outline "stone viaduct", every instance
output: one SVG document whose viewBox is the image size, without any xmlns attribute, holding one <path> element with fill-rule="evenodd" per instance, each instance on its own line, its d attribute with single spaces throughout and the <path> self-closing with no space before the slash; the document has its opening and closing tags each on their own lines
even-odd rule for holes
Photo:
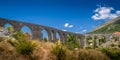
<svg viewBox="0 0 120 60">
<path fill-rule="evenodd" d="M 87 45 L 86 41 L 87 39 L 87 37 L 91 37 L 93 41 L 95 36 L 99 37 L 104 36 L 106 38 L 106 42 L 107 41 L 111 40 L 111 36 L 118 36 L 119 38 L 119 42 L 120 40 L 120 35 L 108 34 L 83 34 L 85 35 L 81 34 L 75 33 L 65 31 L 59 30 L 55 28 L 44 26 L 36 24 L 29 23 L 16 21 L 15 20 L 11 20 L 2 18 L 0 18 L 0 27 L 4 27 L 6 23 L 8 23 L 12 25 L 15 31 L 20 31 L 24 25 L 25 26 L 26 26 L 30 28 L 32 34 L 32 38 L 33 40 L 36 39 L 41 40 L 39 41 L 43 40 L 43 35 L 42 31 L 45 30 L 46 30 L 48 37 L 47 35 L 47 40 L 53 42 L 57 40 L 56 34 L 57 32 L 59 36 L 59 40 L 62 42 L 65 42 L 63 41 L 67 40 L 67 36 L 70 36 L 68 35 L 73 34 L 75 37 L 76 42 L 79 42 L 76 40 L 80 40 L 80 43 L 82 47 Z M 99 40 L 95 40 L 97 41 L 97 46 L 99 46 Z"/>
<path fill-rule="evenodd" d="M 32 35 L 32 39 L 44 40 L 43 39 L 43 35 L 42 31 L 45 30 L 46 30 L 47 34 L 48 35 L 47 40 L 50 41 L 54 42 L 56 39 L 56 33 L 60 34 L 59 35 L 59 38 L 61 42 L 63 42 L 68 38 L 66 37 L 70 35 L 68 34 L 73 34 L 74 35 L 76 40 L 78 40 L 78 38 L 83 46 L 84 44 L 84 35 L 70 32 L 59 30 L 55 28 L 44 26 L 30 23 L 16 21 L 14 20 L 10 20 L 2 18 L 0 18 L 0 27 L 4 27 L 5 24 L 8 23 L 12 25 L 15 31 L 20 31 L 24 25 L 25 26 L 26 26 L 30 28 Z"/>
<path fill-rule="evenodd" d="M 115 38 L 112 37 L 117 37 L 117 41 L 120 41 L 120 35 L 118 34 L 85 34 L 84 43 L 84 47 L 87 46 L 88 46 L 87 41 L 88 39 L 86 38 L 91 38 L 90 41 L 91 39 L 93 43 L 94 40 L 96 36 L 97 37 L 96 40 L 96 46 L 99 46 L 100 44 L 100 43 L 99 39 L 103 37 L 104 37 L 106 42 L 114 40 Z"/>
</svg>

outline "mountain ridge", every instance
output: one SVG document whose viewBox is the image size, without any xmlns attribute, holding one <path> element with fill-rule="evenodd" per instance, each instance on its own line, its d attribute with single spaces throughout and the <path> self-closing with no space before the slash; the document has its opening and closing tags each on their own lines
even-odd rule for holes
<svg viewBox="0 0 120 60">
<path fill-rule="evenodd" d="M 96 34 L 107 33 L 107 34 L 109 33 L 113 33 L 117 31 L 120 31 L 120 17 L 118 17 L 113 19 L 112 19 L 101 25 L 94 29 L 89 33 L 94 34 L 92 33 Z"/>
</svg>

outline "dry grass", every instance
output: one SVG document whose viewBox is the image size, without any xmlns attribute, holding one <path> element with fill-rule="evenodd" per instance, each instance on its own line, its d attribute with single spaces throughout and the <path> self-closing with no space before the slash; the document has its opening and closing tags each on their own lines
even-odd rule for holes
<svg viewBox="0 0 120 60">
<path fill-rule="evenodd" d="M 70 56 L 65 58 L 67 59 L 65 60 L 110 60 L 107 56 L 103 54 L 99 51 L 91 49 L 90 50 L 82 49 L 77 49 L 79 50 L 69 51 L 67 52 L 67 56 Z"/>
<path fill-rule="evenodd" d="M 30 60 L 29 56 L 24 56 L 16 52 L 15 48 L 9 43 L 5 41 L 1 41 L 3 42 L 0 42 L 0 60 Z"/>
<path fill-rule="evenodd" d="M 34 59 L 35 60 L 56 60 L 55 54 L 54 56 L 51 52 L 52 48 L 53 45 L 54 47 L 54 44 L 49 42 L 43 42 L 42 44 L 40 41 L 38 45 L 38 41 L 35 48 L 35 50 L 33 52 L 32 56 Z M 35 42 L 34 40 L 33 42 Z"/>
<path fill-rule="evenodd" d="M 55 44 L 48 42 L 41 42 L 37 40 L 32 40 L 34 41 L 30 41 L 35 44 L 35 49 L 34 49 L 32 54 L 28 55 L 23 55 L 19 54 L 16 50 L 9 42 L 5 41 L 0 42 L 0 60 L 57 60 L 56 56 L 51 52 L 53 46 L 54 48 Z M 98 51 L 94 50 L 79 49 L 77 50 L 68 50 L 67 48 L 66 53 L 66 58 L 63 60 L 108 60 L 110 59 L 105 56 L 105 55 Z"/>
<path fill-rule="evenodd" d="M 78 60 L 109 60 L 109 58 L 107 58 L 107 56 L 103 54 L 99 51 L 91 49 L 92 50 L 88 50 L 82 49 L 77 52 L 78 56 Z"/>
</svg>

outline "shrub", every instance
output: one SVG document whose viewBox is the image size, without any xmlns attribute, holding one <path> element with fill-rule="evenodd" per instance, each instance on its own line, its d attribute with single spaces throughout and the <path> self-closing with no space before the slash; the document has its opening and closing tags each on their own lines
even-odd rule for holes
<svg viewBox="0 0 120 60">
<path fill-rule="evenodd" d="M 73 50 L 75 48 L 79 48 L 80 46 L 80 40 L 75 41 L 77 40 L 75 40 L 75 36 L 71 34 L 67 37 L 67 39 L 63 44 L 64 46 L 71 50 Z"/>
<path fill-rule="evenodd" d="M 86 46 L 88 47 L 85 47 L 85 49 L 92 49 L 94 48 L 90 46 Z"/>
<path fill-rule="evenodd" d="M 19 32 L 15 32 L 14 35 L 13 35 L 16 40 L 21 41 L 25 41 L 25 37 L 22 31 L 17 31 Z"/>
<path fill-rule="evenodd" d="M 88 36 L 86 39 L 87 44 L 90 45 L 92 42 L 91 43 L 92 37 Z"/>
<path fill-rule="evenodd" d="M 119 40 L 119 37 L 115 36 L 112 36 L 112 39 L 115 41 Z"/>
<path fill-rule="evenodd" d="M 120 42 L 118 45 L 119 49 L 120 47 Z"/>
<path fill-rule="evenodd" d="M 47 38 L 43 38 L 43 41 L 46 42 L 47 42 Z"/>
<path fill-rule="evenodd" d="M 14 30 L 13 26 L 8 26 L 7 28 L 8 32 L 13 32 Z"/>
<path fill-rule="evenodd" d="M 99 39 L 99 40 L 100 46 L 101 44 L 106 42 L 106 39 L 103 37 Z"/>
<path fill-rule="evenodd" d="M 103 52 L 105 54 L 112 60 L 120 60 L 120 49 L 112 48 L 107 47 L 107 48 L 102 47 L 98 49 Z"/>
<path fill-rule="evenodd" d="M 93 42 L 93 47 L 96 48 L 97 47 L 96 44 L 97 46 L 97 42 L 96 39 L 97 41 L 97 36 L 95 36 Z"/>
<path fill-rule="evenodd" d="M 24 42 L 19 42 L 15 44 L 15 47 L 16 49 L 20 54 L 27 55 L 31 54 L 34 48 L 34 44 L 33 44 L 29 41 L 25 41 L 27 42 L 22 43 Z"/>
<path fill-rule="evenodd" d="M 14 37 L 18 40 L 15 42 L 13 42 L 13 46 L 14 45 L 16 49 L 20 54 L 27 55 L 31 54 L 34 48 L 34 44 L 32 44 L 32 42 L 28 40 L 27 41 L 22 31 L 18 32 L 15 32 Z"/>
<path fill-rule="evenodd" d="M 66 50 L 60 43 L 59 45 L 57 41 L 56 43 L 57 44 L 53 47 L 51 52 L 56 55 L 57 59 L 58 60 L 64 60 L 66 57 Z"/>
<path fill-rule="evenodd" d="M 117 45 L 113 43 L 110 44 L 111 47 L 115 47 Z"/>
</svg>

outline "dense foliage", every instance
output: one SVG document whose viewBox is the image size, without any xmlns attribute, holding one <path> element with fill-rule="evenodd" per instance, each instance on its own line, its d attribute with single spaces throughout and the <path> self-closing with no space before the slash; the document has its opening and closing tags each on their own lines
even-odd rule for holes
<svg viewBox="0 0 120 60">
<path fill-rule="evenodd" d="M 71 34 L 67 37 L 67 40 L 62 44 L 65 46 L 69 49 L 71 49 L 71 50 L 75 48 L 79 48 L 80 46 L 80 41 L 75 39 L 75 36 Z"/>
<path fill-rule="evenodd" d="M 112 60 L 120 60 L 120 49 L 107 47 L 108 48 L 100 47 L 99 46 L 99 50 L 105 54 Z"/>
<path fill-rule="evenodd" d="M 22 31 L 18 31 L 20 32 L 15 32 L 14 36 L 17 41 L 15 42 L 13 42 L 13 44 L 18 52 L 22 54 L 26 54 L 27 55 L 31 54 L 34 48 L 34 44 L 31 43 L 30 40 L 25 39 L 28 37 L 25 37 Z"/>
</svg>

